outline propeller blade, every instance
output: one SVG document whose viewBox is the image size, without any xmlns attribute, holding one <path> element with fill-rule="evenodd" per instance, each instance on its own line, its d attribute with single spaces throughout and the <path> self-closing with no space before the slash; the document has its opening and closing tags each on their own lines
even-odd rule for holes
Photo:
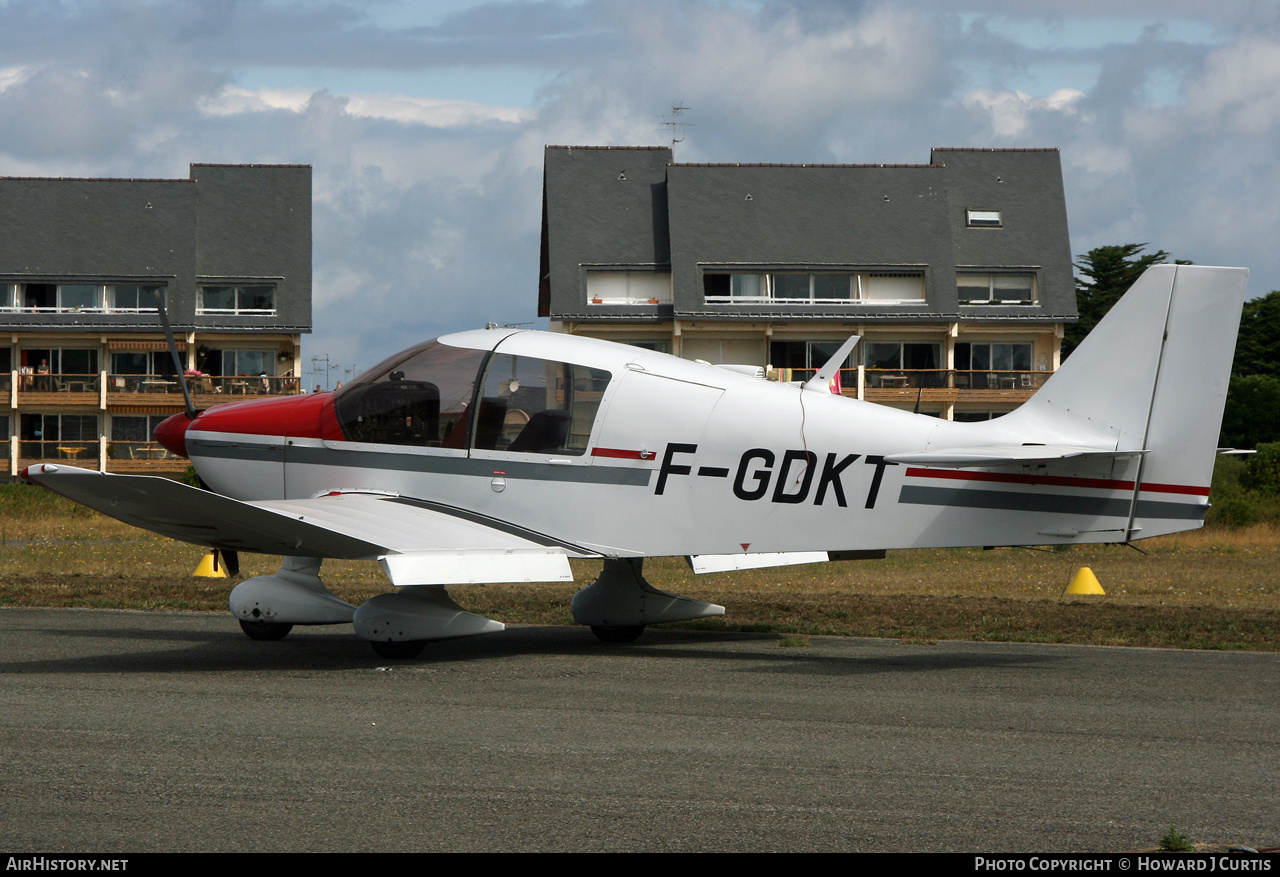
<svg viewBox="0 0 1280 877">
<path fill-rule="evenodd" d="M 157 288 L 153 291 L 156 301 L 158 313 L 165 332 L 169 350 L 171 354 L 185 402 L 187 419 L 194 419 L 196 414 L 186 379 L 185 370 L 185 365 L 181 360 L 171 326 L 168 319 L 164 298 L 164 292 L 162 288 Z"/>
</svg>

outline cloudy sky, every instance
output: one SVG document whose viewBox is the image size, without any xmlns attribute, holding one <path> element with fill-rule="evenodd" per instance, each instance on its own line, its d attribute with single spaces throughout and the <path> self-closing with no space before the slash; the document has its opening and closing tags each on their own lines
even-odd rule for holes
<svg viewBox="0 0 1280 877">
<path fill-rule="evenodd" d="M 314 166 L 315 330 L 303 352 L 361 368 L 414 341 L 492 321 L 541 325 L 535 316 L 542 151 L 545 144 L 656 145 L 671 142 L 671 104 L 685 104 L 677 161 L 924 163 L 932 146 L 1061 148 L 1074 254 L 1104 244 L 1147 242 L 1182 259 L 1251 268 L 1253 294 L 1280 287 L 1280 4 L 1267 0 L 908 0 L 890 3 L 837 0 L 434 0 L 173 0 L 0 0 L 0 175 L 187 177 L 190 162 L 305 163 Z"/>
</svg>

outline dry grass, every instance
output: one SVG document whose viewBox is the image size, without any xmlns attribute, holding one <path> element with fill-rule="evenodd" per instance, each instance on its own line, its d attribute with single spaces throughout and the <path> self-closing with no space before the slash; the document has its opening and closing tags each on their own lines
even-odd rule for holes
<svg viewBox="0 0 1280 877">
<path fill-rule="evenodd" d="M 656 587 L 726 605 L 727 616 L 693 624 L 710 629 L 770 631 L 799 637 L 824 634 L 890 636 L 919 641 L 943 639 L 1010 640 L 1207 648 L 1276 649 L 1280 620 L 1280 527 L 1263 523 L 1241 530 L 1208 529 L 1138 543 L 1148 555 L 1123 547 L 1076 547 L 1064 551 L 949 549 L 891 552 L 886 559 L 695 576 L 679 558 L 647 560 L 645 575 Z M 190 577 L 203 550 L 142 533 L 105 517 L 55 506 L 0 518 L 0 605 L 224 610 L 232 581 Z M 490 585 L 454 588 L 453 594 L 470 609 L 508 622 L 570 624 L 569 604 L 575 585 Z M 376 563 L 327 561 L 324 570 L 325 582 L 342 598 L 356 604 L 389 588 Z M 1062 595 L 1072 575 L 1082 566 L 1091 567 L 1107 592 L 1106 597 L 1067 598 Z M 243 555 L 242 577 L 275 572 L 278 558 Z M 600 562 L 573 562 L 579 585 L 595 578 Z"/>
</svg>

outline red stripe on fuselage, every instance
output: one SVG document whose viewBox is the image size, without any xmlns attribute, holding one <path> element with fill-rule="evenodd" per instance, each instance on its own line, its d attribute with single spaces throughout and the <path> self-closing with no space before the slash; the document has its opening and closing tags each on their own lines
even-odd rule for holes
<svg viewBox="0 0 1280 877">
<path fill-rule="evenodd" d="M 906 476 L 976 481 L 1058 486 L 1131 491 L 1134 487 L 1134 481 L 1109 479 L 1042 475 L 1026 475 L 1010 473 L 976 472 L 953 470 L 914 468 L 907 468 Z M 1140 491 L 1203 496 L 1209 496 L 1209 487 L 1204 487 L 1143 483 Z"/>
<path fill-rule="evenodd" d="M 654 459 L 655 453 L 636 450 L 618 449 L 597 447 L 592 450 L 591 455 L 597 457 L 628 459 Z"/>
</svg>

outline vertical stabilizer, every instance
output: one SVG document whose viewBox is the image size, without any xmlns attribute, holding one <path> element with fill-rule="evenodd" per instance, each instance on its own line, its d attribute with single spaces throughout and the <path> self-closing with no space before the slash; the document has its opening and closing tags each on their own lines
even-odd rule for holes
<svg viewBox="0 0 1280 877">
<path fill-rule="evenodd" d="M 1028 440 L 1130 451 L 1145 451 L 1131 473 L 1136 489 L 1129 530 L 1144 537 L 1187 527 L 1160 524 L 1166 505 L 1148 499 L 1157 495 L 1207 498 L 1248 276 L 1247 269 L 1163 264 L 1148 269 L 1032 399 L 1003 420 Z"/>
</svg>

